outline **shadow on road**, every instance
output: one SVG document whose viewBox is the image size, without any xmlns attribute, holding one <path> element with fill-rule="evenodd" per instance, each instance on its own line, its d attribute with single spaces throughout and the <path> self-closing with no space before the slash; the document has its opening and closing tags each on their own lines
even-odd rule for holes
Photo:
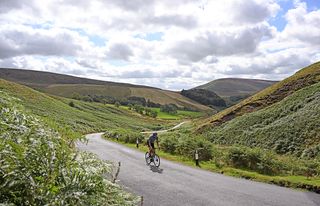
<svg viewBox="0 0 320 206">
<path fill-rule="evenodd" d="M 320 198 L 319 194 L 314 193 L 310 192 L 306 192 L 306 195 L 308 198 L 309 199 L 314 203 L 317 205 L 320 205 Z"/>
<path fill-rule="evenodd" d="M 152 165 L 150 165 L 150 169 L 152 172 L 156 172 L 160 174 L 162 174 L 163 170 L 163 169 L 157 167 Z"/>
</svg>

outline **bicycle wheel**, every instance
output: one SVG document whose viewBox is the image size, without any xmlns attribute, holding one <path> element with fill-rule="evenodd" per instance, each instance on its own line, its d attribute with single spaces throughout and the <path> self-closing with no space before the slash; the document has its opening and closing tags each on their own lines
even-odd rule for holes
<svg viewBox="0 0 320 206">
<path fill-rule="evenodd" d="M 145 155 L 145 160 L 147 165 L 150 165 L 151 161 L 151 158 L 149 152 L 146 152 Z"/>
<path fill-rule="evenodd" d="M 160 157 L 156 154 L 155 153 L 153 160 L 154 165 L 157 167 L 161 166 L 160 165 Z"/>
</svg>

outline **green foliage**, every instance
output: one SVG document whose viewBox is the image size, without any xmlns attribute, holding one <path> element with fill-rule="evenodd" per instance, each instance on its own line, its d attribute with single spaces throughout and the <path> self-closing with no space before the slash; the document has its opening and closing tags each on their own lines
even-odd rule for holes
<svg viewBox="0 0 320 206">
<path fill-rule="evenodd" d="M 117 108 L 111 105 L 106 105 L 98 103 L 72 100 L 76 107 L 71 107 L 68 105 L 71 100 L 54 96 L 49 96 L 26 87 L 2 80 L 0 80 L 0 91 L 4 91 L 9 95 L 21 99 L 20 104 L 24 106 L 29 111 L 38 116 L 42 117 L 42 119 L 47 125 L 56 130 L 62 135 L 68 138 L 77 138 L 82 134 L 86 134 L 99 131 L 103 131 L 107 128 L 111 128 L 111 129 L 119 127 L 135 130 L 152 129 L 157 126 L 158 121 L 148 118 L 148 119 L 140 117 L 127 110 L 121 108 Z"/>
<path fill-rule="evenodd" d="M 114 106 L 115 104 L 115 107 L 119 108 L 120 107 L 120 103 L 118 101 L 116 102 L 115 102 Z"/>
<path fill-rule="evenodd" d="M 138 138 L 139 143 L 145 142 L 144 141 L 144 136 L 141 134 L 137 132 L 130 131 L 125 129 L 117 128 L 119 129 L 110 130 L 106 132 L 105 131 L 104 137 L 109 138 L 117 139 L 118 140 L 125 143 L 136 143 L 136 142 Z"/>
<path fill-rule="evenodd" d="M 11 98 L 6 94 L 1 91 L 0 102 L 0 191 L 0 204 L 12 205 L 137 205 L 138 199 L 124 191 L 118 186 L 105 179 L 105 175 L 112 172 L 113 164 L 100 160 L 95 156 L 89 153 L 77 152 L 69 147 L 69 142 L 59 136 L 59 134 L 44 126 L 38 119 L 23 112 L 23 108 L 14 102 L 22 102 L 17 99 Z"/>
<path fill-rule="evenodd" d="M 67 104 L 70 105 L 68 106 L 75 107 L 75 105 L 73 101 L 71 101 Z"/>
<path fill-rule="evenodd" d="M 199 136 L 193 137 L 188 134 L 188 132 L 183 132 L 180 130 L 181 131 L 164 134 L 159 135 L 160 143 L 162 150 L 171 154 L 176 154 L 193 159 L 195 154 L 195 153 L 196 148 L 199 152 L 199 160 L 208 160 L 212 158 L 212 143 L 202 137 Z"/>
<path fill-rule="evenodd" d="M 220 112 L 213 116 L 201 125 L 202 126 L 198 130 L 204 131 L 208 128 L 217 126 L 229 121 L 235 118 L 243 115 L 249 113 L 260 110 L 281 101 L 285 98 L 302 89 L 314 84 L 318 83 L 320 80 L 320 61 L 302 69 L 293 75 L 265 89 L 246 99 L 235 105 Z M 226 94 L 222 96 L 227 96 Z"/>
<path fill-rule="evenodd" d="M 171 114 L 177 114 L 178 108 L 176 105 L 172 104 L 165 104 L 164 106 L 163 104 L 160 108 L 160 111 L 163 112 Z"/>
<path fill-rule="evenodd" d="M 263 152 L 260 151 L 262 150 L 254 149 L 247 149 L 243 148 L 233 147 L 229 152 L 227 157 L 230 162 L 231 165 L 236 167 L 239 168 L 243 168 L 259 172 L 259 173 L 266 174 L 270 175 L 279 174 L 279 167 L 281 167 L 280 163 L 275 161 L 275 159 L 272 155 L 271 153 Z"/>
<path fill-rule="evenodd" d="M 154 118 L 156 118 L 158 114 L 156 114 L 158 113 L 150 108 L 141 106 L 142 105 L 136 104 L 135 105 L 129 104 L 129 110 L 132 110 L 142 115 L 144 115 Z"/>
<path fill-rule="evenodd" d="M 219 144 L 228 144 L 226 145 L 238 144 L 250 147 L 258 147 L 268 149 L 272 149 L 279 154 L 293 154 L 297 156 L 312 158 L 318 156 L 320 151 L 318 146 L 320 142 L 320 82 L 296 92 L 278 103 L 264 109 L 238 117 L 220 126 L 215 127 L 205 134 L 210 141 Z"/>
<path fill-rule="evenodd" d="M 219 96 L 214 92 L 209 90 L 203 89 L 192 89 L 188 90 L 182 90 L 181 93 L 182 95 L 187 97 L 195 101 L 208 106 L 219 107 L 226 107 L 226 102 Z"/>
<path fill-rule="evenodd" d="M 218 168 L 222 168 L 227 166 L 257 172 L 261 174 L 270 175 L 279 175 L 283 176 L 294 175 L 311 177 L 312 176 L 320 176 L 320 160 L 308 160 L 295 157 L 287 155 L 286 156 L 280 155 L 270 151 L 257 148 L 251 148 L 240 146 L 227 146 L 229 147 L 214 146 L 212 156 L 212 163 Z"/>
<path fill-rule="evenodd" d="M 177 136 L 174 134 L 170 134 L 162 136 L 160 140 L 161 148 L 162 150 L 171 154 L 175 154 L 176 152 L 178 140 Z"/>
</svg>

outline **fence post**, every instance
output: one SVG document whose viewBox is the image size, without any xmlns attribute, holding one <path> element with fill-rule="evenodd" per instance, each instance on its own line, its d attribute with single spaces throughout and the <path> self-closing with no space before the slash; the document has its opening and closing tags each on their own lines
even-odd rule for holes
<svg viewBox="0 0 320 206">
<path fill-rule="evenodd" d="M 119 174 L 121 165 L 121 162 L 118 162 L 118 166 L 115 176 L 113 178 L 112 183 L 115 183 Z"/>
<path fill-rule="evenodd" d="M 199 158 L 198 151 L 196 148 L 195 153 L 195 158 L 196 166 L 199 166 Z"/>
</svg>

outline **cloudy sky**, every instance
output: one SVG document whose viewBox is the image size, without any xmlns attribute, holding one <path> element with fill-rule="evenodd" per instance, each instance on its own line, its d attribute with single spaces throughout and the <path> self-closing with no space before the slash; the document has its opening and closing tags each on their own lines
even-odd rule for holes
<svg viewBox="0 0 320 206">
<path fill-rule="evenodd" d="M 54 72 L 98 79 L 140 84 L 175 90 L 186 89 L 218 78 L 229 77 L 258 78 L 279 80 L 292 74 L 300 68 L 320 60 L 320 0 L 160 0 L 27 0 L 0 0 L 0 67 L 28 69 Z"/>
</svg>

